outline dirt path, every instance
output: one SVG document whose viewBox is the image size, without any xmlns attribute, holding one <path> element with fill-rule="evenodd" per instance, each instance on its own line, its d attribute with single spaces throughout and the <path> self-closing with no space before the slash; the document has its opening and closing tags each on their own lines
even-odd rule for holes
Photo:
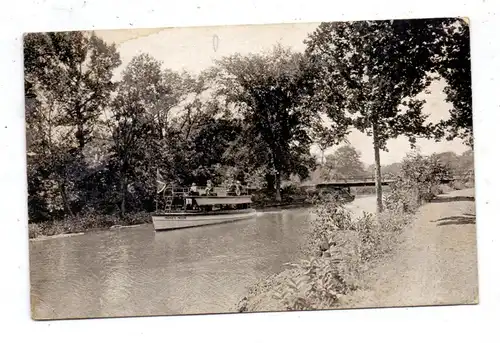
<svg viewBox="0 0 500 343">
<path fill-rule="evenodd" d="M 439 197 L 436 201 L 425 205 L 419 210 L 415 222 L 403 232 L 401 245 L 390 259 L 375 269 L 368 279 L 369 291 L 359 291 L 346 298 L 342 307 L 382 307 L 460 304 L 474 304 L 478 302 L 478 289 L 475 216 L 474 189 L 468 189 L 448 193 Z"/>
</svg>

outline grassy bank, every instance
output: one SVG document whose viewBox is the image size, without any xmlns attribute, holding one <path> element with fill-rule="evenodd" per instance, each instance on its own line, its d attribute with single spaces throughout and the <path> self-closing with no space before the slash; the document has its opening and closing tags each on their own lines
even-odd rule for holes
<svg viewBox="0 0 500 343">
<path fill-rule="evenodd" d="M 394 252 L 368 273 L 366 280 L 369 286 L 358 292 L 353 292 L 342 299 L 342 308 L 361 308 L 457 304 L 477 304 L 478 299 L 476 226 L 474 188 L 461 190 L 451 190 L 443 195 L 444 201 L 431 202 L 419 208 L 414 219 L 401 236 L 402 241 Z"/>
<path fill-rule="evenodd" d="M 367 272 L 373 268 L 379 260 L 391 253 L 398 243 L 400 231 L 411 222 L 412 215 L 408 213 L 388 211 L 381 215 L 378 219 L 373 215 L 366 213 L 359 218 L 353 218 L 350 213 L 340 205 L 332 202 L 317 206 L 314 210 L 316 215 L 311 225 L 311 231 L 302 252 L 303 260 L 287 265 L 285 270 L 262 280 L 250 290 L 237 306 L 237 311 L 243 312 L 291 310 L 306 310 L 336 308 L 343 296 L 365 286 L 364 278 Z"/>
<path fill-rule="evenodd" d="M 144 212 L 142 213 L 129 214 L 122 218 L 117 215 L 84 215 L 66 218 L 65 220 L 50 221 L 38 223 L 30 223 L 28 226 L 30 239 L 35 238 L 65 234 L 83 233 L 93 231 L 107 230 L 116 225 L 131 225 L 142 224 L 151 222 L 151 217 L 149 213 Z"/>
</svg>

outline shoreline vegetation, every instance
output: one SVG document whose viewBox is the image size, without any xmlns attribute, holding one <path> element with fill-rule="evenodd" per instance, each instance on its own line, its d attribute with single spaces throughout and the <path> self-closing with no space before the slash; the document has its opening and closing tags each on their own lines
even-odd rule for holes
<svg viewBox="0 0 500 343">
<path fill-rule="evenodd" d="M 106 231 L 115 229 L 132 227 L 140 225 L 151 224 L 151 213 L 145 212 L 127 214 L 123 219 L 118 215 L 85 215 L 85 214 L 58 220 L 33 223 L 28 224 L 29 240 L 41 240 L 51 238 L 58 238 L 69 237 L 81 234 L 92 232 Z M 266 211 L 292 209 L 305 208 L 310 208 L 317 205 L 317 200 L 309 194 L 301 193 L 291 195 L 283 198 L 280 202 L 276 201 L 270 196 L 258 199 L 254 203 L 254 207 L 257 211 L 266 212 Z M 352 194 L 356 196 L 375 195 L 375 187 L 353 187 L 351 190 Z M 448 189 L 461 189 L 465 187 L 463 183 L 458 182 L 450 186 L 440 186 Z M 390 190 L 389 186 L 383 186 L 384 193 Z"/>
<path fill-rule="evenodd" d="M 403 233 L 413 223 L 420 208 L 440 195 L 455 190 L 474 188 L 473 179 L 463 182 L 458 182 L 447 185 L 440 184 L 439 177 L 441 166 L 431 159 L 423 159 L 417 155 L 405 160 L 403 170 L 384 198 L 384 211 L 376 215 L 364 212 L 356 219 L 343 205 L 331 200 L 318 203 L 314 209 L 316 216 L 311 222 L 307 240 L 302 249 L 299 260 L 285 264 L 283 271 L 264 278 L 248 289 L 247 294 L 241 298 L 235 308 L 236 312 L 255 312 L 297 310 L 311 310 L 343 308 L 343 299 L 348 299 L 354 292 L 368 290 L 370 273 L 383 261 L 391 257 L 401 244 Z"/>
<path fill-rule="evenodd" d="M 50 238 L 68 237 L 80 234 L 124 228 L 128 228 L 151 223 L 151 213 L 145 212 L 141 212 L 128 215 L 121 219 L 119 215 L 80 215 L 73 218 L 69 217 L 61 220 L 49 221 L 38 223 L 28 223 L 30 240 L 38 240 Z M 276 209 L 280 210 L 287 209 L 304 208 L 313 206 L 313 201 L 312 197 L 301 196 L 294 198 L 286 198 L 278 202 L 271 198 L 267 198 L 256 200 L 254 208 L 258 211 L 268 211 Z"/>
<path fill-rule="evenodd" d="M 90 232 L 104 231 L 147 224 L 151 224 L 151 214 L 146 212 L 128 214 L 124 219 L 117 215 L 80 215 L 73 218 L 69 217 L 65 219 L 28 224 L 30 240 L 39 240 L 51 238 L 56 238 L 69 237 Z M 257 211 L 266 212 L 266 211 L 292 209 L 305 208 L 309 208 L 315 205 L 315 198 L 309 194 L 295 190 L 294 194 L 288 195 L 285 193 L 282 201 L 276 201 L 271 195 L 267 195 L 258 199 L 254 202 L 254 207 Z M 375 195 L 375 187 L 353 187 L 352 192 L 355 195 Z M 384 186 L 384 191 L 389 189 Z"/>
</svg>

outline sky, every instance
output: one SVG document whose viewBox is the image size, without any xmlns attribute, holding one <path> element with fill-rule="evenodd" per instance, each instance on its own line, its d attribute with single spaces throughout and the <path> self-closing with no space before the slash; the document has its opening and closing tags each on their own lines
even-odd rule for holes
<svg viewBox="0 0 500 343">
<path fill-rule="evenodd" d="M 115 43 L 122 59 L 122 64 L 115 72 L 115 80 L 119 79 L 122 71 L 135 55 L 142 53 L 148 53 L 156 59 L 162 61 L 164 67 L 177 71 L 186 71 L 196 74 L 212 66 L 215 60 L 236 53 L 245 54 L 269 51 L 275 44 L 279 43 L 299 52 L 305 49 L 304 41 L 309 33 L 313 32 L 320 23 L 297 23 L 293 24 L 255 25 L 147 29 L 96 31 L 95 33 L 108 43 Z M 445 101 L 445 95 L 443 89 L 445 85 L 444 81 L 433 82 L 430 88 L 430 94 L 423 97 L 427 100 L 423 111 L 430 114 L 429 120 L 435 122 L 448 117 L 451 105 Z M 432 140 L 418 139 L 417 145 L 421 153 L 428 154 L 450 151 L 460 154 L 469 149 L 460 140 L 437 142 Z M 389 152 L 381 152 L 381 164 L 385 165 L 401 161 L 406 154 L 411 151 L 410 144 L 405 137 L 389 140 L 387 145 Z M 349 142 L 360 151 L 362 161 L 368 165 L 374 163 L 374 155 L 371 138 L 354 129 L 348 137 Z M 332 152 L 336 147 L 332 147 L 326 153 Z M 317 149 L 313 148 L 312 153 L 318 153 Z"/>
</svg>

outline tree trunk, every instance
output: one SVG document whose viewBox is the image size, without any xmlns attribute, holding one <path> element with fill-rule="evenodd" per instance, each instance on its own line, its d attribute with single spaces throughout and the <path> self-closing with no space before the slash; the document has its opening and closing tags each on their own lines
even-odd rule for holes
<svg viewBox="0 0 500 343">
<path fill-rule="evenodd" d="M 122 219 L 125 215 L 126 209 L 126 198 L 127 188 L 126 179 L 124 178 L 122 178 L 121 187 L 121 197 L 120 212 Z"/>
<path fill-rule="evenodd" d="M 78 124 L 77 128 L 77 132 L 75 134 L 76 137 L 78 142 L 79 149 L 81 150 L 85 147 L 85 143 L 84 130 L 83 124 Z"/>
<path fill-rule="evenodd" d="M 373 143 L 375 159 L 375 184 L 376 192 L 377 212 L 378 214 L 383 211 L 382 192 L 382 184 L 380 158 L 379 140 L 378 133 L 378 128 L 376 123 L 374 121 L 373 126 Z"/>
<path fill-rule="evenodd" d="M 66 188 L 63 182 L 60 182 L 60 189 L 61 195 L 63 202 L 65 208 L 67 212 L 72 217 L 74 217 L 74 214 L 69 203 L 66 192 Z"/>
<path fill-rule="evenodd" d="M 277 202 L 281 202 L 282 201 L 281 194 L 281 179 L 280 174 L 281 173 L 277 172 L 275 174 L 275 193 L 276 191 L 275 199 Z"/>
</svg>

